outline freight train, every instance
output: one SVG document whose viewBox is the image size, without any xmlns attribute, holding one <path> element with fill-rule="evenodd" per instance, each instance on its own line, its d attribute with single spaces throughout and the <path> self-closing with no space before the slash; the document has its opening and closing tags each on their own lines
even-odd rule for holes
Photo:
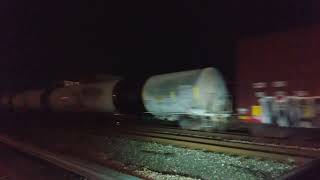
<svg viewBox="0 0 320 180">
<path fill-rule="evenodd" d="M 172 121 L 177 122 L 181 127 L 191 129 L 224 129 L 231 121 L 231 116 L 232 108 L 229 94 L 223 78 L 219 71 L 214 68 L 207 68 L 152 76 L 144 80 L 138 80 L 115 78 L 102 82 L 88 83 L 68 83 L 64 86 L 60 87 L 53 87 L 36 90 L 29 90 L 9 95 L 2 95 L 0 98 L 0 105 L 4 108 L 9 108 L 15 111 L 36 110 L 40 110 L 82 112 L 102 112 L 119 114 L 151 114 L 154 118 L 165 121 Z"/>
</svg>

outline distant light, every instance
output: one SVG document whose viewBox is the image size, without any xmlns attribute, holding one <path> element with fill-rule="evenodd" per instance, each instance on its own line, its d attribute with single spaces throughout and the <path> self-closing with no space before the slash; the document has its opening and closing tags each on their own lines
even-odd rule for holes
<svg viewBox="0 0 320 180">
<path fill-rule="evenodd" d="M 64 87 L 75 86 L 79 86 L 80 84 L 80 82 L 72 81 L 64 80 L 63 83 Z"/>
<path fill-rule="evenodd" d="M 260 98 L 265 96 L 265 92 L 255 92 L 255 96 L 259 98 Z"/>
<path fill-rule="evenodd" d="M 310 94 L 306 91 L 301 90 L 299 91 L 294 91 L 294 94 L 297 96 L 307 96 Z"/>
<path fill-rule="evenodd" d="M 275 81 L 273 82 L 272 83 L 272 87 L 283 87 L 287 86 L 287 82 L 285 81 Z"/>
<path fill-rule="evenodd" d="M 246 108 L 237 108 L 238 113 L 241 114 L 247 114 L 248 113 L 248 109 Z"/>
<path fill-rule="evenodd" d="M 267 83 L 265 82 L 255 82 L 257 83 L 254 83 L 253 82 L 252 87 L 256 89 L 265 88 L 267 87 Z"/>
<path fill-rule="evenodd" d="M 70 98 L 71 97 L 63 96 L 65 97 L 60 97 L 60 100 L 65 101 L 69 100 Z"/>
</svg>

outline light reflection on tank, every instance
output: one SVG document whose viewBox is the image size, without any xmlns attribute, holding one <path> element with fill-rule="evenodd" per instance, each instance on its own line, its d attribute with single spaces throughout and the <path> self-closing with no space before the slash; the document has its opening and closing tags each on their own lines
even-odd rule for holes
<svg viewBox="0 0 320 180">
<path fill-rule="evenodd" d="M 230 120 L 231 111 L 232 109 L 230 103 L 231 103 L 228 92 L 221 74 L 215 68 L 206 68 L 203 69 L 188 71 L 167 74 L 154 76 L 148 79 L 143 89 L 143 99 L 146 110 L 157 118 L 162 120 L 173 121 L 178 121 L 181 127 L 191 129 L 225 129 Z"/>
</svg>

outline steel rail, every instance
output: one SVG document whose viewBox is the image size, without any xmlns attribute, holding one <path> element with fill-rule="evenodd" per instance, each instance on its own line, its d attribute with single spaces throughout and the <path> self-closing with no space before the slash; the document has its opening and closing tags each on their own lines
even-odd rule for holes
<svg viewBox="0 0 320 180">
<path fill-rule="evenodd" d="M 262 139 L 258 137 L 253 137 L 248 134 L 244 133 L 224 132 L 212 132 L 193 130 L 183 129 L 179 128 L 169 127 L 137 127 L 136 129 L 140 131 L 141 130 L 151 132 L 165 133 L 181 135 L 185 135 L 197 137 L 210 138 L 216 138 L 235 139 L 240 139 L 240 138 L 245 140 L 248 139 Z"/>
<path fill-rule="evenodd" d="M 260 157 L 269 159 L 273 159 L 283 161 L 293 161 L 299 164 L 303 164 L 309 161 L 320 157 L 320 150 L 306 149 L 301 150 L 296 148 L 277 146 L 270 146 L 263 144 L 251 144 L 247 142 L 245 143 L 241 142 L 225 141 L 222 139 L 217 139 L 206 137 L 190 135 L 180 134 L 179 133 L 157 132 L 148 131 L 147 129 L 137 129 L 133 130 L 125 130 L 120 132 L 138 139 L 142 139 L 148 141 L 152 141 L 167 144 L 169 144 L 186 147 L 194 149 L 198 149 L 215 152 L 219 152 L 231 154 L 235 154 L 245 156 L 249 156 Z"/>
<path fill-rule="evenodd" d="M 160 127 L 140 127 L 136 128 L 137 131 L 148 132 L 153 132 L 163 134 L 171 134 L 190 137 L 197 137 L 207 139 L 213 139 L 227 141 L 242 143 L 247 144 L 255 144 L 259 145 L 277 147 L 279 146 L 284 147 L 290 149 L 308 150 L 315 151 L 315 152 L 320 151 L 320 148 L 314 146 L 310 147 L 310 141 L 309 143 L 309 147 L 298 146 L 296 142 L 295 144 L 292 142 L 288 142 L 288 139 L 278 138 L 267 138 L 251 136 L 249 134 L 245 133 L 213 132 L 200 131 L 192 130 L 185 130 L 187 129 Z"/>
</svg>

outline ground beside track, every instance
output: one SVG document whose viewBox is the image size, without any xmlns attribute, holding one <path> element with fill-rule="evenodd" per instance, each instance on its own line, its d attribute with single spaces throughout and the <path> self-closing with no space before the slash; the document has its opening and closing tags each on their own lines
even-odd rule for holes
<svg viewBox="0 0 320 180">
<path fill-rule="evenodd" d="M 43 179 L 50 180 L 82 180 L 85 178 L 75 174 L 71 172 L 65 170 L 46 162 L 25 154 L 17 151 L 8 146 L 4 144 L 0 143 L 0 179 L 3 180 L 45 180 Z"/>
</svg>

